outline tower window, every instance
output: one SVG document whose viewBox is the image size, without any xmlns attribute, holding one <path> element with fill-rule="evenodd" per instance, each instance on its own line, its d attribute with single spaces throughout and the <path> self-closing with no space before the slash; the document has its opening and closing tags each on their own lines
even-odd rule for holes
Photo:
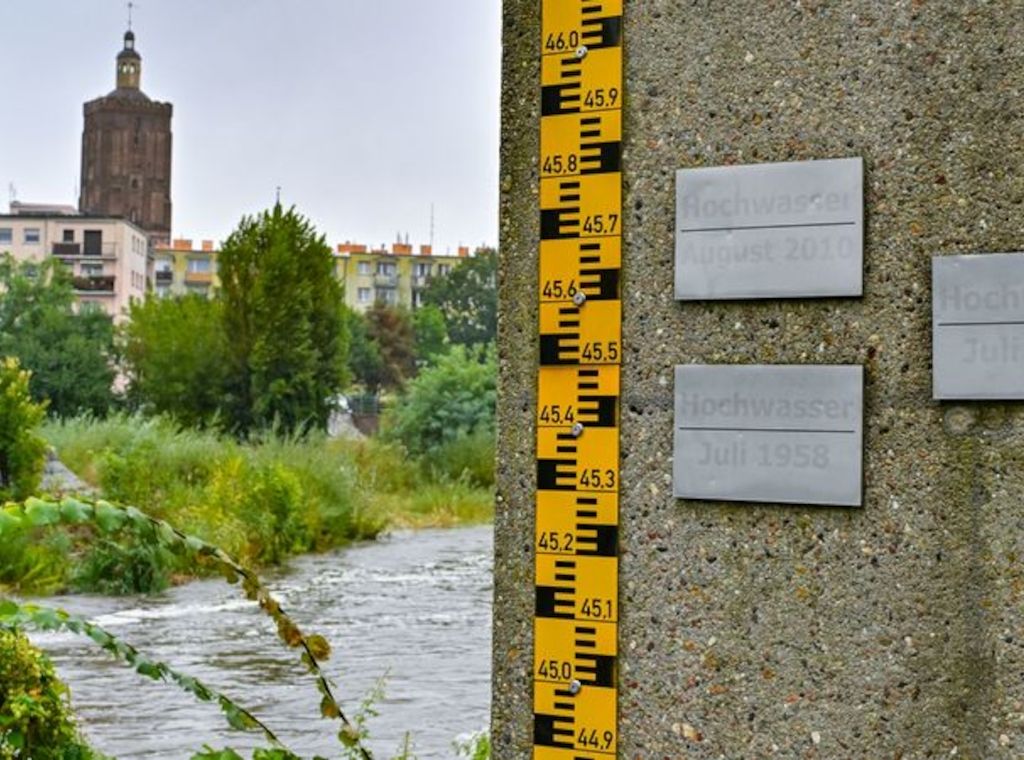
<svg viewBox="0 0 1024 760">
<path fill-rule="evenodd" d="M 41 233 L 39 228 L 24 228 L 24 244 L 39 244 L 41 237 Z"/>
</svg>

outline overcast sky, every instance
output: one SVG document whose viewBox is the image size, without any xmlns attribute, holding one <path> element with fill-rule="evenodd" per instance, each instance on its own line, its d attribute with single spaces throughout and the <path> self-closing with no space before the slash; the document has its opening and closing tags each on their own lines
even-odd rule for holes
<svg viewBox="0 0 1024 760">
<path fill-rule="evenodd" d="M 307 214 L 332 243 L 348 239 L 375 244 L 393 241 L 399 231 L 414 243 L 429 242 L 431 202 L 435 207 L 435 244 L 441 248 L 497 242 L 497 170 L 500 38 L 500 0 L 139 0 L 134 16 L 137 49 L 143 57 L 142 89 L 153 99 L 173 102 L 173 235 L 180 237 L 224 239 L 242 216 L 272 205 L 276 186 L 282 186 L 282 200 Z M 116 58 L 126 26 L 126 3 L 115 0 L 0 0 L 0 46 L 4 64 L 0 121 L 0 209 L 5 212 L 11 183 L 21 201 L 77 204 L 83 102 L 113 90 Z"/>
</svg>

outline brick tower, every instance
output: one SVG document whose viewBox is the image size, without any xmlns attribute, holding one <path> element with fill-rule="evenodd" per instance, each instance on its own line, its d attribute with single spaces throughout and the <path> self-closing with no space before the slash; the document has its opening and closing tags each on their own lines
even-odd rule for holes
<svg viewBox="0 0 1024 760">
<path fill-rule="evenodd" d="M 141 57 L 135 49 L 135 34 L 130 30 L 124 35 L 124 49 L 117 55 L 116 88 L 107 95 L 85 103 L 82 148 L 80 209 L 83 213 L 126 218 L 146 230 L 152 243 L 169 243 L 172 211 L 171 196 L 172 104 L 152 100 L 141 91 Z"/>
</svg>

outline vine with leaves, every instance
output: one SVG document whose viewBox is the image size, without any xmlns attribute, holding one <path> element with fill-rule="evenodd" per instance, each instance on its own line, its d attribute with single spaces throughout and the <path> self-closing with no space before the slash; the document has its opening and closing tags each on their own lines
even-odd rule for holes
<svg viewBox="0 0 1024 760">
<path fill-rule="evenodd" d="M 174 553 L 190 557 L 200 565 L 218 571 L 229 584 L 240 584 L 245 596 L 275 623 L 278 636 L 287 647 L 299 651 L 301 662 L 314 679 L 321 698 L 320 709 L 322 717 L 341 722 L 337 738 L 347 753 L 363 760 L 372 760 L 372 755 L 364 745 L 365 731 L 358 720 L 350 721 L 343 711 L 321 666 L 331 655 L 330 645 L 322 635 L 304 633 L 255 573 L 239 564 L 220 548 L 179 530 L 165 521 L 149 515 L 136 507 L 116 505 L 108 501 L 68 497 L 53 499 L 32 497 L 20 503 L 10 502 L 0 508 L 0 541 L 20 531 L 59 526 L 90 526 L 106 536 L 128 530 L 141 539 L 158 545 Z M 154 680 L 172 682 L 201 701 L 217 703 L 230 726 L 236 729 L 260 732 L 272 747 L 254 751 L 253 760 L 299 760 L 264 723 L 228 696 L 213 689 L 197 679 L 173 669 L 165 663 L 150 659 L 100 626 L 60 610 L 0 597 L 0 626 L 12 628 L 32 627 L 44 630 L 64 630 L 86 636 L 144 676 Z M 194 756 L 198 760 L 241 760 L 232 750 L 209 751 Z"/>
</svg>

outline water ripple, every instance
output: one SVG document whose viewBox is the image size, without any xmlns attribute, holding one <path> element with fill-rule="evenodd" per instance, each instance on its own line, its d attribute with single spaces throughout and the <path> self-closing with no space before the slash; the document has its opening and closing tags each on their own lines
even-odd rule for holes
<svg viewBox="0 0 1024 760">
<path fill-rule="evenodd" d="M 492 534 L 490 527 L 398 533 L 385 540 L 333 553 L 300 558 L 267 582 L 287 610 L 307 631 L 323 633 L 335 646 L 335 656 L 325 667 L 349 713 L 382 675 L 389 674 L 385 699 L 377 706 L 380 716 L 370 721 L 371 746 L 382 758 L 395 754 L 406 731 L 412 731 L 416 753 L 421 760 L 452 758 L 452 740 L 487 725 L 489 707 Z M 301 754 L 340 755 L 328 722 L 309 719 L 318 714 L 318 694 L 294 656 L 276 644 L 271 624 L 238 595 L 238 589 L 217 581 L 201 581 L 150 597 L 111 598 L 75 595 L 47 601 L 97 622 L 144 651 L 227 692 L 255 711 L 290 747 Z M 80 638 L 61 633 L 41 633 L 31 637 L 51 655 L 72 690 L 72 702 L 92 743 L 121 760 L 181 760 L 205 743 L 244 750 L 254 746 L 251 737 L 227 729 L 215 708 L 199 704 L 168 686 L 145 681 Z"/>
</svg>

